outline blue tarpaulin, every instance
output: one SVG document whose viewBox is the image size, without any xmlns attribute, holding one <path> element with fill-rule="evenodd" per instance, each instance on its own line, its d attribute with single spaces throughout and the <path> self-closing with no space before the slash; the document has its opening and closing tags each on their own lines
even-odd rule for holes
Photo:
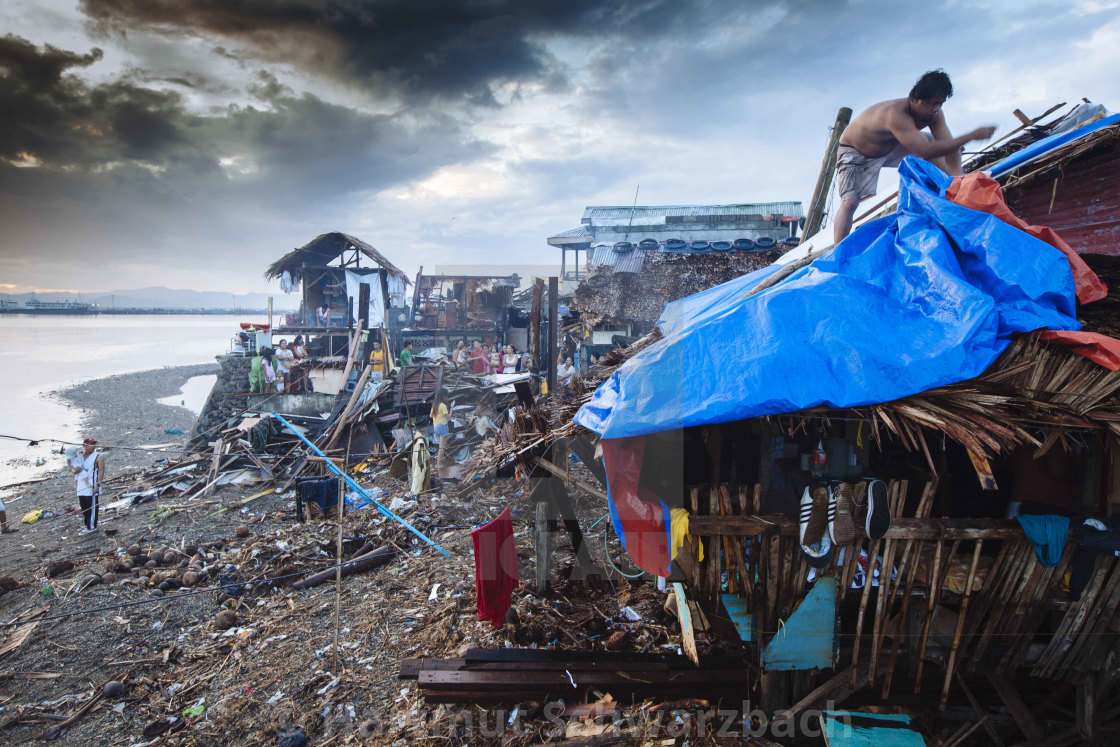
<svg viewBox="0 0 1120 747">
<path fill-rule="evenodd" d="M 1053 135 L 1038 141 L 1012 154 L 1003 160 L 991 166 L 988 170 L 993 176 L 998 177 L 1032 160 L 1036 157 L 1067 143 L 1081 138 L 1094 131 L 1120 123 L 1120 114 L 1115 114 L 1070 130 Z"/>
<path fill-rule="evenodd" d="M 943 197 L 951 179 L 930 163 L 908 156 L 899 167 L 899 211 L 860 227 L 839 245 L 766 290 L 748 298 L 746 294 L 779 267 L 772 266 L 668 305 L 658 323 L 665 337 L 631 358 L 606 381 L 575 417 L 575 422 L 607 438 L 642 435 L 676 428 L 724 422 L 821 406 L 849 407 L 889 401 L 982 374 L 1006 347 L 1012 333 L 1038 329 L 1077 330 L 1074 283 L 1068 262 L 1060 251 L 989 214 L 958 205 Z"/>
</svg>

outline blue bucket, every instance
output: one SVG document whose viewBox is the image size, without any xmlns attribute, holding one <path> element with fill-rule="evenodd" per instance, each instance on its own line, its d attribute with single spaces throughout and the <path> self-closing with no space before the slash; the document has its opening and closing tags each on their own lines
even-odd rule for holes
<svg viewBox="0 0 1120 747">
<path fill-rule="evenodd" d="M 760 249 L 766 249 L 774 247 L 777 241 L 774 238 L 765 236 L 755 240 L 755 246 Z"/>
<path fill-rule="evenodd" d="M 729 251 L 732 246 L 731 242 L 723 241 L 717 241 L 711 243 L 711 249 L 718 251 Z"/>
<path fill-rule="evenodd" d="M 732 245 L 736 251 L 750 251 L 754 249 L 755 245 L 754 241 L 748 238 L 739 238 L 734 241 Z"/>
<path fill-rule="evenodd" d="M 711 250 L 711 245 L 706 241 L 693 241 L 689 246 L 690 250 L 694 252 L 706 252 Z"/>
<path fill-rule="evenodd" d="M 623 241 L 625 242 L 618 242 L 613 245 L 613 251 L 620 254 L 632 252 L 635 248 L 633 243 Z"/>
</svg>

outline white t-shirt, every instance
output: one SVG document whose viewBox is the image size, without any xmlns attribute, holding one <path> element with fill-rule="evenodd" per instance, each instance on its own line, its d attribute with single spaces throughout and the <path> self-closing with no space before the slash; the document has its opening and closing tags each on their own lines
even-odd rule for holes
<svg viewBox="0 0 1120 747">
<path fill-rule="evenodd" d="M 285 372 L 289 370 L 290 366 L 294 361 L 294 354 L 291 350 L 287 350 L 280 348 L 276 348 L 273 353 L 277 363 L 277 369 L 282 372 Z"/>
<path fill-rule="evenodd" d="M 94 451 L 84 458 L 80 453 L 76 459 L 70 461 L 71 466 L 75 468 L 81 467 L 81 471 L 75 475 L 77 496 L 92 496 L 100 479 L 100 475 L 97 474 L 97 465 L 98 453 Z"/>
</svg>

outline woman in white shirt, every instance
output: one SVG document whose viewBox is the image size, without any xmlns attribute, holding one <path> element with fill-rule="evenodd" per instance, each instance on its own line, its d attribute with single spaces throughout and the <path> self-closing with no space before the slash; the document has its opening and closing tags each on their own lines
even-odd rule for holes
<svg viewBox="0 0 1120 747">
<path fill-rule="evenodd" d="M 289 371 L 295 360 L 295 355 L 289 347 L 286 340 L 281 340 L 278 348 L 274 350 L 274 357 L 276 364 L 276 372 L 277 376 L 284 384 L 286 389 L 289 378 Z"/>
<path fill-rule="evenodd" d="M 502 360 L 502 373 L 516 373 L 520 357 L 515 351 L 512 345 L 506 345 Z"/>
</svg>

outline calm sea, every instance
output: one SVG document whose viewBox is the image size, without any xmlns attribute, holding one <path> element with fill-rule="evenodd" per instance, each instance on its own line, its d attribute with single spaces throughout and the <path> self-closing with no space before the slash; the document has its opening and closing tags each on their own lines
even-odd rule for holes
<svg viewBox="0 0 1120 747">
<path fill-rule="evenodd" d="M 45 395 L 79 381 L 162 367 L 212 362 L 222 352 L 244 318 L 237 316 L 173 315 L 101 316 L 51 316 L 1 315 L 0 320 L 0 343 L 4 406 L 0 408 L 0 435 L 76 440 L 82 412 Z M 50 453 L 52 446 L 27 447 L 26 443 L 0 438 L 0 487 L 41 475 L 58 468 L 58 458 Z M 199 389 L 208 390 L 205 381 L 196 381 L 180 396 L 166 398 L 175 404 L 197 400 Z M 46 465 L 36 466 L 37 459 L 46 459 Z"/>
</svg>

